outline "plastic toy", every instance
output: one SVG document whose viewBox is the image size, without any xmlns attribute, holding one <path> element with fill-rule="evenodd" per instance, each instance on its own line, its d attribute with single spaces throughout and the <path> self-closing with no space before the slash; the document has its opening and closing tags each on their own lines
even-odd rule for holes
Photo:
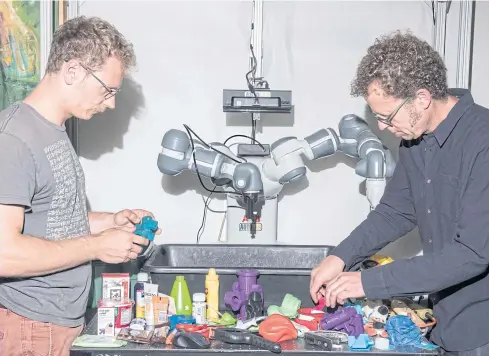
<svg viewBox="0 0 489 356">
<path fill-rule="evenodd" d="M 246 312 L 246 307 L 250 293 L 256 292 L 260 294 L 261 298 L 261 304 L 264 301 L 262 287 L 256 283 L 259 273 L 257 270 L 240 270 L 237 274 L 239 280 L 233 283 L 232 290 L 225 293 L 224 300 L 226 305 L 231 308 L 231 311 L 238 312 L 237 319 L 245 320 L 249 318 Z"/>
<path fill-rule="evenodd" d="M 350 307 L 346 307 L 339 310 L 334 313 L 330 314 L 325 314 L 321 322 L 321 327 L 325 330 L 345 331 L 348 335 L 358 337 L 359 335 L 364 333 L 364 328 L 363 323 L 362 316 L 358 314 L 355 308 Z"/>
<path fill-rule="evenodd" d="M 171 315 L 170 317 L 169 315 L 170 330 L 174 330 L 178 324 L 195 324 L 195 318 L 192 317 L 187 315 Z"/>
<path fill-rule="evenodd" d="M 268 315 L 277 314 L 283 315 L 291 319 L 297 317 L 299 309 L 301 305 L 301 300 L 290 294 L 286 294 L 284 298 L 281 306 L 277 306 L 273 305 L 269 306 L 267 313 Z"/>
<path fill-rule="evenodd" d="M 369 336 L 365 334 L 361 334 L 357 336 L 349 336 L 348 345 L 350 350 L 353 351 L 370 351 L 374 344 L 374 341 L 368 337 Z"/>
<path fill-rule="evenodd" d="M 150 241 L 153 241 L 154 239 L 155 234 L 158 229 L 158 222 L 150 217 L 151 216 L 144 216 L 141 221 L 141 223 L 135 225 L 136 229 L 134 233 L 134 234 L 145 237 L 146 238 Z"/>
<path fill-rule="evenodd" d="M 260 293 L 256 292 L 252 292 L 248 297 L 247 303 L 246 306 L 246 315 L 248 319 L 250 319 L 260 317 L 264 315 L 263 301 Z"/>
<path fill-rule="evenodd" d="M 263 321 L 259 325 L 259 334 L 265 339 L 274 342 L 279 343 L 284 341 L 296 339 L 298 336 L 298 331 L 290 320 L 290 319 L 284 316 L 277 314 L 275 314 L 268 317 Z"/>
<path fill-rule="evenodd" d="M 282 353 L 281 345 L 264 339 L 263 338 L 252 333 L 247 331 L 233 328 L 214 328 L 214 339 L 220 341 L 227 343 L 234 344 L 238 344 L 249 345 L 268 350 L 274 353 Z"/>
</svg>

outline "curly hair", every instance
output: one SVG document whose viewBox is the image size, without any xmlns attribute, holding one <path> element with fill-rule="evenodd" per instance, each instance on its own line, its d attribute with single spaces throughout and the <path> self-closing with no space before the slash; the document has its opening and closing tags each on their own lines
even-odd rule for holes
<svg viewBox="0 0 489 356">
<path fill-rule="evenodd" d="M 356 76 L 351 85 L 351 93 L 352 97 L 368 97 L 368 87 L 372 82 L 377 80 L 386 95 L 398 98 L 406 98 L 410 96 L 414 96 L 417 90 L 422 89 L 429 91 L 433 98 L 438 100 L 445 99 L 448 94 L 446 67 L 439 53 L 426 42 L 412 35 L 409 31 L 405 34 L 397 31 L 389 35 L 385 35 L 377 38 L 374 44 L 368 48 L 367 54 L 363 57 L 357 69 Z"/>
<path fill-rule="evenodd" d="M 90 69 L 95 71 L 100 69 L 107 61 L 111 57 L 117 57 L 122 63 L 124 75 L 136 66 L 136 57 L 131 43 L 127 41 L 121 33 L 111 24 L 97 17 L 89 17 L 81 16 L 73 19 L 69 20 L 59 27 L 54 34 L 52 42 L 46 70 L 47 73 L 55 73 L 60 70 L 63 62 L 73 59 L 79 60 Z"/>
</svg>

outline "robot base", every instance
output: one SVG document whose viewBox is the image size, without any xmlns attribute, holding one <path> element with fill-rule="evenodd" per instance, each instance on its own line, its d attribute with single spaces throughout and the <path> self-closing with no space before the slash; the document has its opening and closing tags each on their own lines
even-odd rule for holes
<svg viewBox="0 0 489 356">
<path fill-rule="evenodd" d="M 255 237 L 253 239 L 250 232 L 251 224 L 251 220 L 247 220 L 245 216 L 245 210 L 233 207 L 238 205 L 236 200 L 233 195 L 229 194 L 227 198 L 227 204 L 229 207 L 227 210 L 226 222 L 227 244 L 234 244 L 272 245 L 277 244 L 278 204 L 278 199 L 275 197 L 266 200 L 261 209 L 261 217 L 258 222 L 257 220 Z"/>
</svg>

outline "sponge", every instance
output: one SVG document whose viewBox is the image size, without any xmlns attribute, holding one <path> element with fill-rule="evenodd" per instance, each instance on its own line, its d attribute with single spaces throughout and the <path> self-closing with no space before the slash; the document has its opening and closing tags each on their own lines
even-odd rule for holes
<svg viewBox="0 0 489 356">
<path fill-rule="evenodd" d="M 134 233 L 134 234 L 145 237 L 146 238 L 150 241 L 153 241 L 154 239 L 155 234 L 158 229 L 158 222 L 150 217 L 151 216 L 144 216 L 141 221 L 141 223 L 135 225 L 136 229 Z"/>
</svg>

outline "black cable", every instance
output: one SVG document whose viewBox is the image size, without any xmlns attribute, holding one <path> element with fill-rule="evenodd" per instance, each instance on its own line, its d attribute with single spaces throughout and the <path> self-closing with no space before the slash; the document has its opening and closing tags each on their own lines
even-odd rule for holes
<svg viewBox="0 0 489 356">
<path fill-rule="evenodd" d="M 192 135 L 188 132 L 191 132 L 201 143 L 205 145 L 206 148 L 213 150 L 218 153 L 236 162 L 237 163 L 244 163 L 218 150 L 212 146 L 208 144 L 197 135 L 188 125 L 185 124 L 183 125 L 186 129 L 192 142 L 193 150 L 194 148 L 193 142 L 192 138 Z"/>
<path fill-rule="evenodd" d="M 201 225 L 197 233 L 196 243 L 199 244 L 200 240 L 205 228 L 206 217 L 207 213 L 207 205 L 210 198 L 213 193 L 214 193 L 217 186 L 214 186 L 213 190 L 210 193 L 204 203 L 204 209 L 202 221 Z"/>
<path fill-rule="evenodd" d="M 222 193 L 226 194 L 231 192 L 221 191 L 215 191 L 215 188 L 211 190 L 205 186 L 201 177 L 196 160 L 195 153 L 195 147 L 192 136 L 191 131 L 187 125 L 184 125 L 187 131 L 188 136 L 189 134 L 190 141 L 192 148 L 192 154 L 195 168 L 197 175 L 198 178 L 203 188 L 207 191 L 211 193 Z"/>
<path fill-rule="evenodd" d="M 201 196 L 203 200 L 204 203 L 209 211 L 216 213 L 225 213 L 228 211 L 226 210 L 220 210 L 222 211 L 212 209 L 209 205 L 210 203 L 210 202 L 206 204 L 206 198 L 205 200 L 203 196 Z M 246 210 L 245 208 L 240 206 L 234 205 L 228 205 L 227 208 L 237 208 L 241 209 Z"/>
<path fill-rule="evenodd" d="M 257 62 L 256 57 L 254 53 L 253 46 L 254 45 L 250 44 L 250 48 L 252 55 L 252 66 L 251 70 L 247 72 L 245 76 L 248 86 L 249 89 L 252 93 L 255 99 L 255 104 L 259 102 L 254 86 L 254 84 L 249 77 L 250 74 L 253 74 L 253 81 L 255 81 L 255 75 L 257 66 Z"/>
<path fill-rule="evenodd" d="M 218 187 L 214 185 L 213 192 L 212 190 L 205 200 L 203 196 L 202 197 L 203 201 L 204 199 L 204 209 L 202 221 L 201 225 L 197 233 L 197 236 L 196 241 L 198 245 L 203 234 L 205 227 L 206 220 L 207 214 L 207 210 L 217 213 L 226 213 L 226 211 L 218 211 L 214 210 L 209 207 L 209 202 L 211 195 L 217 191 L 214 190 Z M 240 206 L 228 205 L 227 208 L 237 208 L 242 209 L 246 209 Z"/>
<path fill-rule="evenodd" d="M 263 144 L 262 144 L 254 138 L 247 135 L 241 134 L 238 134 L 230 136 L 224 141 L 224 143 L 222 144 L 226 145 L 228 141 L 232 139 L 233 138 L 239 137 L 248 138 L 252 140 L 252 143 L 256 143 L 258 145 L 265 151 Z"/>
</svg>

